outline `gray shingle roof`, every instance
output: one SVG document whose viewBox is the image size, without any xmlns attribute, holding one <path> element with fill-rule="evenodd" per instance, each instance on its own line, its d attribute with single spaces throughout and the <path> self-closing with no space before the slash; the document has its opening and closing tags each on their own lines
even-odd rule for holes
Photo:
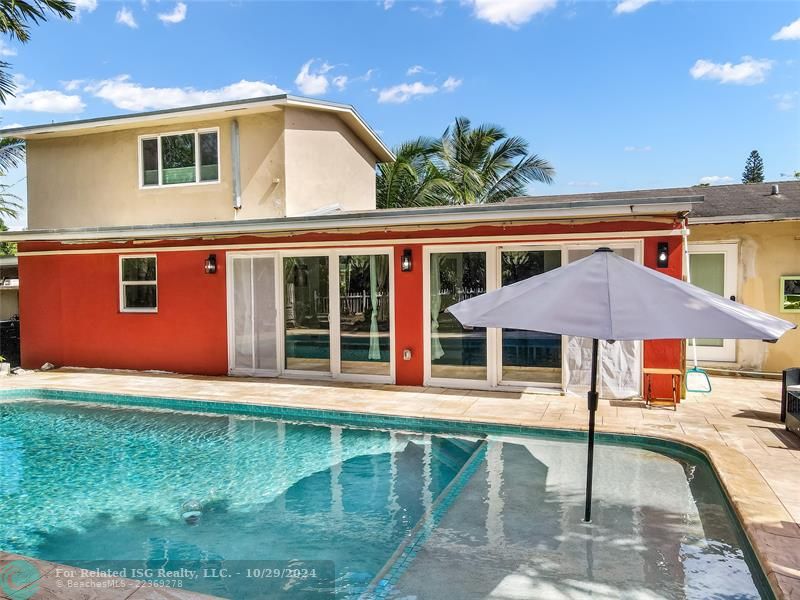
<svg viewBox="0 0 800 600">
<path fill-rule="evenodd" d="M 663 197 L 703 196 L 705 201 L 694 205 L 689 219 L 737 221 L 760 221 L 794 219 L 800 220 L 800 181 L 781 181 L 756 184 L 740 184 L 699 187 L 686 187 L 550 196 L 528 196 L 512 198 L 505 202 L 509 204 L 526 204 L 564 202 L 587 202 L 601 200 L 630 200 Z M 772 195 L 772 185 L 779 185 L 779 195 Z"/>
</svg>

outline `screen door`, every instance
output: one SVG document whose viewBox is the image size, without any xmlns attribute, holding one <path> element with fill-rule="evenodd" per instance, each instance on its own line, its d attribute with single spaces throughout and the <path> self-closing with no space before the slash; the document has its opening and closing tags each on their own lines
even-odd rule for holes
<svg viewBox="0 0 800 600">
<path fill-rule="evenodd" d="M 229 260 L 229 292 L 230 312 L 229 335 L 229 371 L 234 374 L 273 375 L 278 374 L 278 359 L 276 281 L 276 257 L 260 255 L 234 255 Z"/>
</svg>

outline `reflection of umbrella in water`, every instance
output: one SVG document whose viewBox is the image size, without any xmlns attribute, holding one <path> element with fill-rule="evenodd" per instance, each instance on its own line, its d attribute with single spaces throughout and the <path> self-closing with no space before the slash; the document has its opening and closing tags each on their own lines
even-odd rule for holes
<svg viewBox="0 0 800 600">
<path fill-rule="evenodd" d="M 707 338 L 776 340 L 796 325 L 732 301 L 616 255 L 609 248 L 600 248 L 581 260 L 451 306 L 449 310 L 463 325 L 537 331 L 592 339 L 592 361 L 590 390 L 588 394 L 589 428 L 585 520 L 590 522 L 595 421 L 597 398 L 598 341 Z"/>
</svg>

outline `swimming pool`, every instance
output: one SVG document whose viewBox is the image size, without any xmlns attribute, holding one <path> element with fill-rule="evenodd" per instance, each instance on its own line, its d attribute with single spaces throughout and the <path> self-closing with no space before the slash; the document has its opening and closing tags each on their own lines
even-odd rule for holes
<svg viewBox="0 0 800 600">
<path fill-rule="evenodd" d="M 185 401 L 111 398 L 115 405 L 84 401 L 87 394 L 50 393 L 51 399 L 10 398 L 0 401 L 0 549 L 62 563 L 108 567 L 154 565 L 171 567 L 235 564 L 256 573 L 279 566 L 314 570 L 316 575 L 287 585 L 255 579 L 207 577 L 186 582 L 188 588 L 225 597 L 330 598 L 690 598 L 771 598 L 710 467 L 698 456 L 670 448 L 606 438 L 597 447 L 594 520 L 590 527 L 581 522 L 586 449 L 579 433 L 524 431 L 520 428 L 385 419 Z"/>
</svg>

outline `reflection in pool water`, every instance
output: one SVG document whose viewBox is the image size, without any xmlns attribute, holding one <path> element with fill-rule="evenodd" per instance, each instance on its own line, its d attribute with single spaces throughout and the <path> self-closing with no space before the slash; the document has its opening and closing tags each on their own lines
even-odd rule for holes
<svg viewBox="0 0 800 600">
<path fill-rule="evenodd" d="M 485 445 L 469 438 L 284 422 L 260 418 L 120 408 L 74 403 L 19 401 L 0 405 L 0 548 L 63 563 L 129 561 L 137 565 L 204 564 L 234 560 L 333 561 L 335 571 L 286 597 L 315 599 L 318 589 L 336 590 L 336 598 L 358 597 L 384 569 L 393 575 L 393 585 L 377 589 L 395 598 L 761 598 L 743 552 L 738 533 L 708 466 L 636 447 L 601 444 L 598 448 L 594 521 L 590 527 L 581 523 L 585 450 L 579 440 L 491 436 Z M 206 579 L 194 585 L 197 590 L 232 597 L 255 597 L 254 588 L 234 588 Z M 391 557 L 421 521 L 426 532 L 402 566 Z M 425 522 L 425 515 L 438 506 L 439 523 Z M 461 471 L 477 447 L 476 468 Z M 190 521 L 184 513 L 197 511 Z"/>
</svg>

